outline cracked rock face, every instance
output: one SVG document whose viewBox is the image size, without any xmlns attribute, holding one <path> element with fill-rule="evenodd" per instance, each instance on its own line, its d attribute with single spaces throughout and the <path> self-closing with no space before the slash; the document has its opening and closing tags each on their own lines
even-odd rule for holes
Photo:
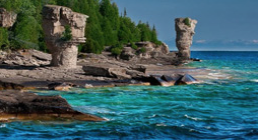
<svg viewBox="0 0 258 140">
<path fill-rule="evenodd" d="M 1 8 L 0 9 L 0 27 L 4 27 L 9 28 L 7 27 L 12 27 L 14 23 L 15 23 L 17 18 L 17 14 L 13 12 L 9 12 L 5 10 L 7 9 Z"/>
<path fill-rule="evenodd" d="M 52 58 L 51 65 L 54 66 L 62 67 L 67 68 L 76 68 L 78 50 L 77 46 L 81 43 L 85 43 L 86 40 L 85 35 L 86 21 L 88 17 L 89 16 L 78 13 L 74 12 L 69 8 L 60 6 L 51 5 L 47 5 L 43 7 L 43 11 L 42 13 L 43 17 L 43 21 L 42 25 L 45 35 L 46 44 L 52 55 Z M 68 41 L 64 41 L 61 39 L 65 30 L 65 26 L 67 26 L 68 25 L 71 29 L 71 31 L 72 39 Z"/>
<path fill-rule="evenodd" d="M 175 27 L 177 36 L 176 39 L 176 45 L 178 49 L 179 52 L 178 53 L 179 58 L 186 60 L 190 59 L 190 46 L 192 45 L 193 37 L 193 35 L 196 33 L 194 32 L 197 22 L 197 20 L 195 20 L 188 18 L 189 20 L 189 24 L 188 26 L 185 22 L 186 18 L 176 18 L 175 21 Z"/>
</svg>

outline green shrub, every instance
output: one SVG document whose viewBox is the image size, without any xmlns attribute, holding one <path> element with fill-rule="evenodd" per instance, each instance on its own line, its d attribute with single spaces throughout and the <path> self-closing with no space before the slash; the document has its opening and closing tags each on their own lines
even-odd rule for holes
<svg viewBox="0 0 258 140">
<path fill-rule="evenodd" d="M 145 47 L 143 47 L 140 49 L 140 53 L 146 53 L 146 51 L 147 51 Z"/>
<path fill-rule="evenodd" d="M 118 43 L 114 45 L 111 49 L 111 51 L 112 55 L 113 55 L 117 56 L 121 54 L 123 47 L 124 46 L 120 43 Z"/>
<path fill-rule="evenodd" d="M 139 49 L 138 48 L 137 44 L 136 46 L 135 43 L 131 43 L 131 48 L 133 48 L 135 50 Z"/>
<path fill-rule="evenodd" d="M 8 36 L 8 32 L 7 29 L 5 29 L 1 27 L 0 28 L 0 46 L 1 48 L 0 49 L 5 49 L 5 46 L 6 48 L 9 44 Z"/>
<path fill-rule="evenodd" d="M 188 17 L 184 19 L 185 26 L 186 25 L 188 26 L 191 27 L 191 23 L 189 18 Z"/>
<path fill-rule="evenodd" d="M 72 40 L 72 34 L 71 27 L 68 25 L 65 26 L 65 31 L 63 32 L 63 36 L 62 34 L 61 40 L 65 41 L 69 41 Z"/>
<path fill-rule="evenodd" d="M 122 50 L 121 48 L 112 48 L 111 51 L 112 55 L 113 55 L 117 56 L 121 54 Z"/>
</svg>

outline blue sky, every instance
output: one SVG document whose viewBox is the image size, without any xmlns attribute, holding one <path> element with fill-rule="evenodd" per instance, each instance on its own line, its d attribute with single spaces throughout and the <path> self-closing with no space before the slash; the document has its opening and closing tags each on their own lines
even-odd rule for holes
<svg viewBox="0 0 258 140">
<path fill-rule="evenodd" d="M 194 37 L 194 43 L 191 50 L 234 50 L 258 51 L 258 0 L 112 0 L 118 4 L 121 13 L 126 7 L 127 11 L 127 15 L 133 19 L 137 24 L 140 19 L 144 22 L 148 21 L 152 26 L 154 23 L 158 31 L 159 39 L 167 43 L 173 51 L 175 48 L 175 38 L 174 19 L 178 17 L 189 17 L 198 20 L 198 23 L 196 29 L 196 34 Z"/>
</svg>

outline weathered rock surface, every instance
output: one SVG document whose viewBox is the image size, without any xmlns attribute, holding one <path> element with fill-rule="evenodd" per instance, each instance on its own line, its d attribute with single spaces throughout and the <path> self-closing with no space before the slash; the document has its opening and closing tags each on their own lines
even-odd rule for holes
<svg viewBox="0 0 258 140">
<path fill-rule="evenodd" d="M 86 75 L 99 76 L 107 77 L 111 77 L 121 79 L 128 79 L 132 78 L 131 76 L 127 74 L 127 69 L 122 67 L 115 66 L 115 65 L 106 64 L 103 64 L 99 65 L 93 65 L 83 66 L 83 69 Z"/>
<path fill-rule="evenodd" d="M 0 63 L 5 64 L 11 65 L 28 66 L 40 66 L 49 65 L 52 58 L 51 59 L 51 55 L 43 52 L 31 49 L 27 50 L 20 50 L 9 53 L 3 53 L 0 57 Z"/>
<path fill-rule="evenodd" d="M 1 8 L 0 9 L 0 27 L 4 27 L 9 28 L 7 27 L 12 27 L 14 23 L 15 23 L 17 18 L 17 14 L 13 12 L 9 12 L 5 10 L 7 9 Z"/>
<path fill-rule="evenodd" d="M 73 110 L 71 106 L 69 105 L 65 99 L 60 96 L 40 96 L 33 93 L 25 93 L 17 91 L 0 91 L 0 121 L 17 119 L 20 120 L 50 120 L 63 118 L 64 119 L 71 119 L 83 121 L 101 121 L 105 120 L 101 118 L 93 115 L 86 114 Z"/>
<path fill-rule="evenodd" d="M 195 30 L 194 32 L 197 22 L 197 20 L 195 20 L 188 18 L 189 19 L 190 25 L 186 25 L 185 21 L 187 18 L 176 18 L 175 21 L 175 27 L 177 36 L 176 37 L 176 45 L 178 49 L 178 54 L 181 59 L 188 60 L 190 59 L 190 47 L 192 44 L 193 38 L 194 33 L 195 35 Z"/>
<path fill-rule="evenodd" d="M 85 37 L 85 36 L 86 21 L 88 17 L 89 16 L 74 12 L 69 8 L 60 6 L 51 5 L 47 5 L 43 7 L 43 13 L 42 11 L 43 18 L 43 22 L 42 24 L 45 35 L 46 44 L 52 55 L 52 60 L 51 65 L 54 66 L 62 67 L 67 68 L 76 68 L 78 50 L 77 46 L 81 43 L 85 43 L 86 38 Z M 67 25 L 71 27 L 72 35 L 72 39 L 67 41 L 63 41 L 62 39 L 62 35 L 65 30 L 65 26 L 67 26 Z"/>
</svg>

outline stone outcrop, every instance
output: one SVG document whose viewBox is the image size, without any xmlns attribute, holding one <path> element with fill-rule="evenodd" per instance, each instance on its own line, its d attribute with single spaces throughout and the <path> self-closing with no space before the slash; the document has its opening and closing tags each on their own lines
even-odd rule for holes
<svg viewBox="0 0 258 140">
<path fill-rule="evenodd" d="M 43 18 L 43 22 L 42 24 L 45 36 L 46 44 L 52 55 L 52 60 L 51 65 L 53 66 L 57 66 L 67 68 L 76 68 L 78 50 L 77 46 L 81 43 L 85 43 L 86 40 L 85 35 L 86 21 L 88 17 L 89 16 L 78 13 L 74 12 L 69 8 L 60 6 L 51 5 L 47 5 L 43 7 L 43 13 L 42 11 Z M 63 34 L 65 30 L 65 26 L 67 26 L 71 28 L 71 32 L 72 38 L 71 40 L 65 40 L 67 41 L 62 40 Z"/>
<path fill-rule="evenodd" d="M 105 120 L 101 118 L 93 115 L 82 113 L 72 109 L 72 107 L 68 104 L 66 100 L 60 96 L 40 96 L 33 93 L 25 93 L 17 91 L 1 91 L 0 94 L 0 121 L 17 120 L 43 120 L 66 119 L 71 119 L 83 121 L 101 121 Z"/>
<path fill-rule="evenodd" d="M 117 66 L 108 64 L 103 64 L 99 65 L 91 65 L 83 66 L 83 69 L 86 75 L 98 76 L 107 77 L 122 79 L 129 79 L 133 78 L 131 76 L 127 74 L 127 69 L 122 67 Z"/>
<path fill-rule="evenodd" d="M 4 52 L 2 52 L 2 54 L 0 57 L 0 63 L 5 64 L 11 65 L 28 66 L 42 66 L 49 65 L 52 58 L 51 59 L 51 55 L 43 52 L 31 49 L 27 50 L 20 50 L 14 51 L 10 53 Z"/>
<path fill-rule="evenodd" d="M 17 18 L 17 14 L 13 12 L 9 12 L 5 10 L 7 9 L 1 8 L 0 9 L 0 27 L 4 27 L 9 28 L 7 27 L 12 27 L 14 23 L 15 23 Z"/>
<path fill-rule="evenodd" d="M 192 45 L 193 37 L 194 33 L 195 35 L 195 30 L 194 32 L 197 22 L 197 20 L 195 20 L 188 18 L 176 18 L 175 21 L 176 37 L 176 45 L 178 49 L 179 52 L 178 53 L 179 58 L 183 59 L 184 60 L 189 60 L 190 58 L 190 46 Z"/>
<path fill-rule="evenodd" d="M 124 47 L 120 56 L 120 58 L 124 60 L 128 60 L 141 59 L 141 58 L 145 59 L 149 59 L 153 58 L 162 57 L 165 55 L 168 55 L 170 53 L 168 45 L 167 45 L 164 43 L 160 44 L 162 45 L 157 45 L 154 43 L 147 41 L 145 42 L 136 42 L 135 45 L 139 48 L 136 50 L 132 49 L 130 45 L 129 45 L 126 47 Z M 146 50 L 144 52 L 140 51 L 142 50 Z"/>
</svg>

